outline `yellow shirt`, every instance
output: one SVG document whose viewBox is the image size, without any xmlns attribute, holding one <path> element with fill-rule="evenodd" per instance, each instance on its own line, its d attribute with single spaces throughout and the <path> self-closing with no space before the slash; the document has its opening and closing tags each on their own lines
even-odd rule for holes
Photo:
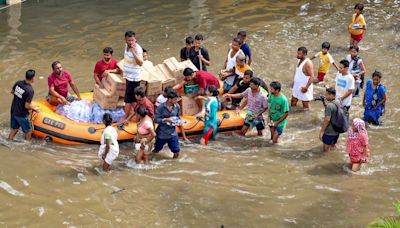
<svg viewBox="0 0 400 228">
<path fill-rule="evenodd" d="M 324 73 L 326 74 L 329 70 L 331 62 L 332 63 L 334 63 L 334 61 L 331 55 L 328 53 L 324 55 L 321 50 L 321 52 L 317 53 L 314 57 L 316 58 L 318 57 L 320 59 L 318 71 L 320 73 Z"/>
<path fill-rule="evenodd" d="M 365 20 L 362 14 L 360 14 L 356 19 L 356 15 L 358 14 L 353 14 L 352 18 L 352 22 L 350 23 L 348 28 L 349 32 L 353 35 L 359 35 L 363 33 L 365 31 L 362 29 L 354 29 L 352 28 L 353 24 L 359 24 L 361 26 L 365 26 L 366 24 Z"/>
<path fill-rule="evenodd" d="M 239 77 L 243 77 L 244 76 L 244 72 L 247 70 L 252 70 L 250 66 L 246 64 L 242 67 L 236 65 L 235 68 L 235 75 L 236 73 Z"/>
</svg>

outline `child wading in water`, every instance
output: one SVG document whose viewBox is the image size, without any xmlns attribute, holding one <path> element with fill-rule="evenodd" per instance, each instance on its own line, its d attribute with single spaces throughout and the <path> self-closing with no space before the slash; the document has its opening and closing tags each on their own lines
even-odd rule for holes
<svg viewBox="0 0 400 228">
<path fill-rule="evenodd" d="M 363 88 L 364 80 L 364 75 L 366 71 L 366 68 L 362 59 L 358 54 L 359 54 L 359 47 L 356 45 L 354 45 L 349 48 L 350 54 L 346 56 L 346 60 L 349 61 L 349 73 L 353 75 L 355 82 L 353 93 L 353 97 L 359 97 L 359 93 L 361 88 Z"/>
<path fill-rule="evenodd" d="M 330 64 L 334 64 L 333 65 L 337 70 L 338 68 L 338 67 L 334 61 L 334 60 L 329 52 L 330 47 L 330 43 L 328 42 L 323 42 L 322 45 L 321 51 L 317 53 L 309 59 L 312 60 L 315 58 L 319 58 L 320 61 L 318 71 L 318 75 L 317 79 L 314 80 L 314 83 L 322 82 L 323 81 L 325 76 L 328 72 L 330 68 Z"/>
<path fill-rule="evenodd" d="M 362 14 L 363 8 L 364 10 L 364 5 L 361 3 L 357 3 L 354 8 L 355 12 L 352 17 L 352 21 L 349 25 L 348 30 L 350 34 L 350 46 L 355 45 L 357 45 L 363 39 L 364 35 L 364 30 L 366 30 L 366 23 L 363 15 Z"/>
<path fill-rule="evenodd" d="M 205 110 L 206 110 L 204 118 L 204 130 L 202 135 L 200 139 L 200 144 L 208 145 L 209 139 L 215 137 L 217 133 L 218 123 L 217 113 L 218 109 L 218 98 L 219 93 L 218 89 L 214 86 L 209 86 L 206 91 L 206 97 L 202 97 L 198 99 L 205 99 Z"/>
<path fill-rule="evenodd" d="M 154 129 L 153 120 L 149 117 L 148 112 L 146 108 L 142 106 L 140 106 L 136 111 L 139 116 L 139 121 L 137 125 L 137 133 L 135 139 L 135 145 L 136 155 L 135 159 L 136 163 L 143 163 L 147 162 L 148 157 L 151 153 L 151 147 L 153 139 L 157 136 Z"/>
<path fill-rule="evenodd" d="M 286 126 L 287 118 L 289 110 L 289 104 L 287 99 L 281 92 L 281 85 L 278 81 L 274 81 L 270 83 L 270 90 L 272 95 L 269 96 L 268 101 L 270 106 L 268 120 L 268 125 L 270 126 L 271 138 L 271 143 L 278 143 L 278 139 L 281 134 Z"/>
<path fill-rule="evenodd" d="M 106 127 L 102 134 L 101 139 L 101 145 L 99 149 L 98 155 L 104 162 L 102 167 L 104 171 L 108 171 L 109 170 L 112 163 L 118 156 L 119 152 L 119 145 L 117 140 L 118 138 L 118 134 L 115 128 L 111 126 L 112 122 L 112 118 L 111 114 L 107 113 L 105 113 L 103 117 L 103 123 L 104 123 Z"/>
<path fill-rule="evenodd" d="M 359 171 L 361 167 L 361 163 L 367 163 L 369 155 L 368 136 L 367 132 L 365 128 L 365 124 L 364 121 L 358 118 L 355 118 L 351 126 L 348 131 L 348 136 L 346 145 L 346 149 L 351 161 L 351 167 L 352 171 Z"/>
</svg>

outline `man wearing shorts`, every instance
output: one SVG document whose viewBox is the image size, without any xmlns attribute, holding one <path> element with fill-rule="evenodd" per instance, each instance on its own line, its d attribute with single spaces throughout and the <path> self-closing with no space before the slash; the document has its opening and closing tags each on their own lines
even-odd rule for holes
<svg viewBox="0 0 400 228">
<path fill-rule="evenodd" d="M 136 100 L 134 93 L 135 88 L 140 86 L 141 76 L 141 67 L 143 64 L 143 50 L 140 45 L 136 43 L 135 33 L 132 31 L 127 31 L 125 34 L 125 41 L 126 43 L 124 51 L 124 63 L 123 68 L 124 76 L 126 80 L 126 88 L 124 100 L 125 104 L 124 110 L 125 112 L 125 116 L 124 120 L 130 116 L 133 107 Z"/>
<path fill-rule="evenodd" d="M 262 92 L 260 88 L 261 81 L 257 78 L 252 78 L 248 89 L 241 93 L 231 94 L 225 94 L 224 97 L 227 98 L 247 98 L 247 104 L 248 108 L 247 113 L 244 124 L 241 130 L 241 135 L 245 135 L 250 128 L 256 127 L 258 132 L 258 136 L 262 136 L 262 132 L 265 127 L 264 119 L 263 114 L 268 108 L 267 95 Z M 236 110 L 240 111 L 239 109 Z"/>
<path fill-rule="evenodd" d="M 174 90 L 167 92 L 167 101 L 161 104 L 157 107 L 155 115 L 155 121 L 158 125 L 156 132 L 156 136 L 155 147 L 152 153 L 159 153 L 163 148 L 165 144 L 168 144 L 169 149 L 173 152 L 174 156 L 172 157 L 175 159 L 179 157 L 180 148 L 178 134 L 176 130 L 176 125 L 174 124 L 178 118 L 179 120 L 180 107 L 178 103 L 179 98 L 179 94 Z"/>
<path fill-rule="evenodd" d="M 9 135 L 7 139 L 13 141 L 20 127 L 25 135 L 25 140 L 31 140 L 32 134 L 32 127 L 31 123 L 29 119 L 29 110 L 39 111 L 37 107 L 33 107 L 31 103 L 34 95 L 34 91 L 32 87 L 32 83 L 34 82 L 35 72 L 34 70 L 28 70 L 26 73 L 25 80 L 21 80 L 16 82 L 12 88 L 11 93 L 14 95 L 11 108 L 11 113 L 10 124 L 11 130 Z"/>
<path fill-rule="evenodd" d="M 278 143 L 278 139 L 283 132 L 286 126 L 287 118 L 289 110 L 289 104 L 287 99 L 284 94 L 281 93 L 281 85 L 278 81 L 274 81 L 270 83 L 270 90 L 271 94 L 268 99 L 269 105 L 270 106 L 269 110 L 268 125 L 270 126 L 271 138 L 271 142 L 275 144 Z"/>
<path fill-rule="evenodd" d="M 332 87 L 326 89 L 325 99 L 329 102 L 326 105 L 324 100 L 325 112 L 325 117 L 321 127 L 319 138 L 323 143 L 323 151 L 326 152 L 330 152 L 332 148 L 334 148 L 337 142 L 339 137 L 339 133 L 336 131 L 332 125 L 332 121 L 333 122 L 337 121 L 337 116 L 338 108 L 337 104 L 334 103 L 336 98 L 336 90 Z"/>
</svg>

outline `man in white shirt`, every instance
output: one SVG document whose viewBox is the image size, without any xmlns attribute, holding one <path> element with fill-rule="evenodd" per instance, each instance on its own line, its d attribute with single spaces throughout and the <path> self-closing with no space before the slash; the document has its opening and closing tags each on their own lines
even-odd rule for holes
<svg viewBox="0 0 400 228">
<path fill-rule="evenodd" d="M 354 78 L 349 72 L 349 61 L 345 60 L 341 60 L 338 69 L 335 82 L 336 82 L 335 88 L 336 92 L 336 97 L 347 110 L 349 110 L 351 105 L 352 95 L 352 93 L 355 87 L 355 82 Z"/>
<path fill-rule="evenodd" d="M 140 45 L 136 43 L 135 33 L 132 31 L 127 31 L 125 34 L 125 41 L 126 43 L 124 51 L 124 61 L 123 68 L 124 76 L 126 80 L 126 89 L 124 101 L 125 103 L 124 112 L 125 110 L 125 120 L 131 114 L 133 105 L 136 101 L 134 94 L 135 88 L 140 86 L 141 76 L 141 67 L 143 63 L 143 50 Z"/>
</svg>

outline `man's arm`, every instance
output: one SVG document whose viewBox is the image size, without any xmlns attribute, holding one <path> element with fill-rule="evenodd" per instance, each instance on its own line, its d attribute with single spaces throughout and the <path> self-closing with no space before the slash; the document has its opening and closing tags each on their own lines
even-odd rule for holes
<svg viewBox="0 0 400 228">
<path fill-rule="evenodd" d="M 77 96 L 80 101 L 81 97 L 78 89 L 76 85 L 72 80 L 70 84 L 70 85 L 74 92 Z"/>
<path fill-rule="evenodd" d="M 331 119 L 331 116 L 330 115 L 326 115 L 322 124 L 319 137 L 321 141 L 326 128 L 327 128 Z"/>
<path fill-rule="evenodd" d="M 178 90 L 182 88 L 183 87 L 185 82 L 183 80 L 182 82 L 177 84 L 174 86 L 173 87 L 174 90 Z"/>
<path fill-rule="evenodd" d="M 199 57 L 202 62 L 206 65 L 209 66 L 210 64 L 209 56 L 208 51 L 205 53 L 203 54 L 205 54 L 204 57 L 200 48 L 199 55 L 200 53 Z"/>
<path fill-rule="evenodd" d="M 308 61 L 305 65 L 305 72 L 307 76 L 308 74 L 309 78 L 307 84 L 304 88 L 304 91 L 302 88 L 302 92 L 304 93 L 308 91 L 309 86 L 311 86 L 314 79 L 314 70 L 313 63 L 310 61 Z"/>
<path fill-rule="evenodd" d="M 161 106 L 157 107 L 155 115 L 154 122 L 158 124 L 167 123 L 165 122 L 173 123 L 173 121 L 171 117 L 169 118 L 163 118 L 162 115 L 161 110 L 162 112 Z"/>
<path fill-rule="evenodd" d="M 233 86 L 232 87 L 228 92 L 228 94 L 234 94 L 238 88 L 238 87 L 236 84 Z"/>
<path fill-rule="evenodd" d="M 253 58 L 252 60 L 252 56 L 248 56 L 248 65 L 250 66 L 252 62 Z"/>
<path fill-rule="evenodd" d="M 103 76 L 109 73 L 120 74 L 121 71 L 118 67 L 114 69 L 106 70 L 104 71 Z"/>
<path fill-rule="evenodd" d="M 101 87 L 102 89 L 104 87 L 102 83 L 99 78 L 97 73 L 94 73 L 94 77 L 95 83 Z"/>
<path fill-rule="evenodd" d="M 30 102 L 25 102 L 25 108 L 29 110 L 39 111 L 38 110 L 38 108 L 31 105 L 33 104 Z"/>
<path fill-rule="evenodd" d="M 50 95 L 55 97 L 64 101 L 66 101 L 64 97 L 59 94 L 59 93 L 55 91 L 54 87 L 53 85 L 49 87 L 49 93 Z"/>
<path fill-rule="evenodd" d="M 349 89 L 340 99 L 340 100 L 344 100 L 345 99 L 349 96 L 352 95 L 353 89 Z"/>
<path fill-rule="evenodd" d="M 337 62 L 333 62 L 332 65 L 337 69 L 335 70 L 339 71 L 339 66 L 335 63 Z"/>
<path fill-rule="evenodd" d="M 141 56 L 137 55 L 136 50 L 135 52 L 135 47 L 134 47 L 130 49 L 132 50 L 131 51 L 134 57 L 136 64 L 139 64 L 137 65 L 142 66 L 143 64 L 143 60 Z"/>
<path fill-rule="evenodd" d="M 199 56 L 200 59 L 203 63 L 204 64 L 208 66 L 210 65 L 210 61 L 206 59 L 201 55 L 202 56 Z"/>
<path fill-rule="evenodd" d="M 163 123 L 163 119 L 161 114 L 162 108 L 161 110 L 161 106 L 160 106 L 156 108 L 156 110 L 154 118 L 154 122 L 158 124 L 159 124 Z"/>
<path fill-rule="evenodd" d="M 227 65 L 228 59 L 226 59 L 223 66 L 223 69 L 226 69 Z"/>
<path fill-rule="evenodd" d="M 268 110 L 268 107 L 264 107 L 266 108 L 263 108 L 261 112 L 257 115 L 257 117 L 262 116 L 264 112 Z"/>
<path fill-rule="evenodd" d="M 243 98 L 243 97 L 241 93 L 237 93 L 235 94 L 224 94 L 224 97 L 231 98 Z"/>
<path fill-rule="evenodd" d="M 290 112 L 285 112 L 284 114 L 278 121 L 274 122 L 274 127 L 277 127 L 282 121 L 286 119 L 289 113 Z"/>
</svg>

